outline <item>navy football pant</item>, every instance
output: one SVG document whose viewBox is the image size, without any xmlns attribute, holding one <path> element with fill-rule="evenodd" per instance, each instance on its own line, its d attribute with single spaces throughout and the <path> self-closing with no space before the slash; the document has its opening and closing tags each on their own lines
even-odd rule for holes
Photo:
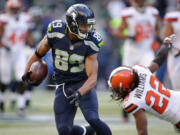
<svg viewBox="0 0 180 135">
<path fill-rule="evenodd" d="M 69 104 L 69 102 L 64 93 L 63 92 L 63 88 L 61 85 L 56 91 L 54 103 L 54 109 L 56 125 L 59 135 L 73 135 L 73 133 L 71 133 L 73 127 L 73 123 L 77 108 L 75 105 Z M 84 116 L 87 121 L 95 130 L 98 135 L 110 135 L 112 134 L 108 126 L 103 122 L 99 119 L 98 110 L 98 104 L 96 92 L 93 88 L 92 90 L 81 98 L 79 106 Z M 77 90 L 82 84 L 83 83 L 78 83 L 80 84 L 77 84 L 69 86 L 65 86 L 65 93 L 68 93 L 68 89 L 70 88 L 74 90 Z"/>
</svg>

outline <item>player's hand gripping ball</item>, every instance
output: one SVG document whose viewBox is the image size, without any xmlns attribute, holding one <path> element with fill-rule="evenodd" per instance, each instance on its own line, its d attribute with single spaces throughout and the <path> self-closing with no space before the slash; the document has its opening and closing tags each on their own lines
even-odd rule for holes
<svg viewBox="0 0 180 135">
<path fill-rule="evenodd" d="M 43 61 L 37 61 L 35 62 L 31 65 L 31 66 L 29 71 L 24 75 L 23 74 L 22 80 L 27 83 L 32 85 L 37 86 L 46 78 L 48 72 L 48 68 L 46 63 Z"/>
</svg>

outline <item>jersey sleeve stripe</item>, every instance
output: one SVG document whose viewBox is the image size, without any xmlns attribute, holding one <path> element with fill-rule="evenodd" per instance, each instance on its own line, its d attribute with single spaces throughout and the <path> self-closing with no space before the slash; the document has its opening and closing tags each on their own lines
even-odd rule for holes
<svg viewBox="0 0 180 135">
<path fill-rule="evenodd" d="M 65 35 L 61 33 L 57 32 L 53 32 L 51 33 L 47 33 L 48 38 L 63 38 Z"/>
<path fill-rule="evenodd" d="M 164 18 L 164 21 L 169 22 L 177 22 L 178 20 L 178 18 Z"/>
<path fill-rule="evenodd" d="M 136 109 L 138 107 L 136 106 L 138 105 L 132 104 L 130 105 L 124 109 L 125 111 L 126 112 L 130 113 Z"/>
<path fill-rule="evenodd" d="M 99 49 L 92 41 L 88 41 L 84 40 L 85 45 L 86 45 L 90 46 L 93 50 L 98 52 L 99 50 Z"/>
</svg>

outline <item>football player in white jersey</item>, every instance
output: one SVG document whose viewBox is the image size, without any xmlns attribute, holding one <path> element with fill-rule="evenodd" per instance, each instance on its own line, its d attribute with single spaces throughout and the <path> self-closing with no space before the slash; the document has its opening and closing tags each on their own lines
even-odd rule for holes
<svg viewBox="0 0 180 135">
<path fill-rule="evenodd" d="M 124 66 L 125 65 L 132 66 L 136 64 L 141 64 L 146 65 L 150 64 L 150 63 L 154 57 L 154 54 L 152 49 L 152 45 L 156 37 L 157 40 L 159 33 L 159 13 L 157 9 L 153 7 L 147 6 L 146 5 L 146 0 L 131 0 L 132 6 L 124 9 L 121 13 L 122 17 L 122 23 L 119 28 L 115 30 L 112 34 L 117 37 L 121 39 L 125 39 L 124 46 L 124 53 L 122 62 Z M 124 35 L 123 30 L 125 29 L 129 30 L 128 31 L 128 35 Z"/>
<path fill-rule="evenodd" d="M 179 84 L 180 76 L 180 0 L 177 0 L 177 5 L 178 7 L 176 11 L 172 11 L 167 13 L 164 18 L 165 25 L 163 31 L 163 38 L 172 34 L 176 34 L 177 38 L 173 44 L 174 44 L 174 48 L 175 47 L 178 49 L 173 49 L 169 54 L 167 64 L 168 73 L 171 81 L 172 86 L 174 90 L 180 90 L 180 82 Z"/>
<path fill-rule="evenodd" d="M 5 94 L 4 92 L 11 80 L 12 76 L 12 72 L 14 72 L 15 76 L 16 81 L 17 80 L 18 84 L 17 84 L 19 96 L 18 94 L 18 106 L 20 110 L 23 110 L 25 105 L 24 103 L 25 101 L 23 94 L 25 89 L 23 84 L 21 78 L 25 69 L 26 60 L 25 56 L 24 47 L 27 40 L 28 44 L 33 46 L 33 40 L 30 29 L 31 20 L 29 15 L 20 11 L 22 4 L 20 0 L 8 0 L 6 4 L 6 13 L 0 15 L 0 60 L 0 88 L 1 92 L 0 97 L 0 105 L 1 111 L 4 111 L 4 106 Z"/>
<path fill-rule="evenodd" d="M 180 92 L 167 89 L 153 74 L 161 65 L 166 59 L 169 50 L 173 49 L 172 42 L 172 36 L 165 39 L 164 43 L 161 47 L 155 58 L 152 62 L 149 67 L 142 66 L 140 65 L 136 65 L 132 67 L 124 67 L 126 66 L 119 67 L 112 71 L 111 75 L 110 75 L 108 83 L 111 88 L 112 92 L 112 98 L 116 100 L 120 100 L 124 103 L 122 105 L 124 110 L 129 113 L 132 113 L 135 119 L 136 123 L 136 127 L 139 135 L 148 135 L 147 126 L 147 120 L 144 111 L 147 111 L 160 118 L 166 120 L 170 122 L 178 129 L 180 129 L 180 113 L 179 115 L 180 107 Z"/>
</svg>

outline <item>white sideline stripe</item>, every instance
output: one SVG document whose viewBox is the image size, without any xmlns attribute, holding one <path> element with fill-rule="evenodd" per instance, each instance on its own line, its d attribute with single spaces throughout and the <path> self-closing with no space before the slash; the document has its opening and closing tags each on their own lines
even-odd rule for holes
<svg viewBox="0 0 180 135">
<path fill-rule="evenodd" d="M 57 32 L 52 32 L 54 33 L 49 33 L 46 35 L 50 38 L 63 38 L 65 35 L 61 33 Z"/>
<path fill-rule="evenodd" d="M 84 40 L 85 45 L 86 45 L 90 46 L 93 50 L 98 51 L 99 51 L 99 49 L 92 41 L 88 41 Z"/>
</svg>

